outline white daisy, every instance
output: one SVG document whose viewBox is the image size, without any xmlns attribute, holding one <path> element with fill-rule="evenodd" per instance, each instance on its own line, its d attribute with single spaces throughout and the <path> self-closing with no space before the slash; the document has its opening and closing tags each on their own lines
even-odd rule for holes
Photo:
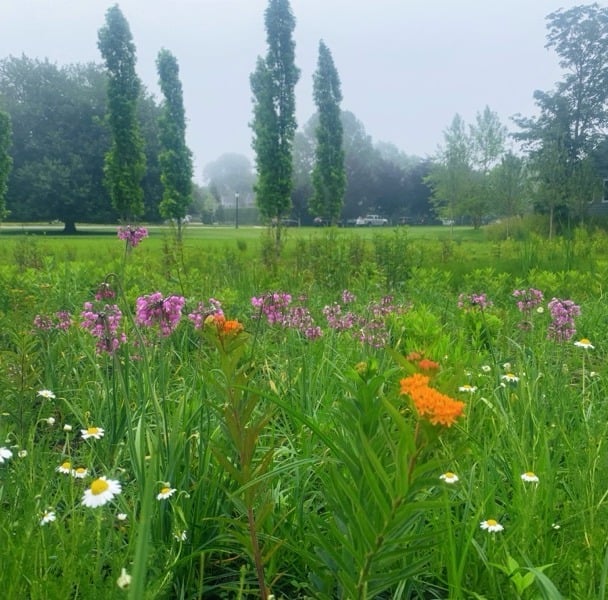
<svg viewBox="0 0 608 600">
<path fill-rule="evenodd" d="M 533 472 L 529 471 L 524 473 L 521 476 L 522 481 L 527 482 L 535 483 L 539 483 L 539 479 L 537 475 Z"/>
<path fill-rule="evenodd" d="M 472 386 L 468 384 L 464 384 L 458 388 L 458 391 L 467 393 L 471 393 L 476 392 L 477 388 L 476 386 Z"/>
<path fill-rule="evenodd" d="M 482 367 L 481 365 L 481 370 L 485 373 L 489 373 L 491 371 L 491 367 L 488 365 L 483 365 Z"/>
<path fill-rule="evenodd" d="M 54 469 L 58 472 L 64 474 L 71 474 L 72 470 L 72 466 L 71 462 L 67 461 L 66 461 Z"/>
<path fill-rule="evenodd" d="M 581 340 L 574 342 L 574 345 L 585 349 L 594 349 L 594 347 L 591 343 L 589 339 L 585 338 L 582 338 Z"/>
<path fill-rule="evenodd" d="M 37 391 L 37 396 L 41 397 L 48 400 L 52 400 L 56 398 L 55 394 L 50 390 L 44 389 Z"/>
<path fill-rule="evenodd" d="M 489 532 L 494 533 L 503 531 L 504 527 L 494 519 L 489 519 L 481 522 L 480 525 L 481 528 Z"/>
<path fill-rule="evenodd" d="M 122 521 L 126 521 L 128 517 L 126 513 L 118 513 L 116 516 L 117 520 Z"/>
<path fill-rule="evenodd" d="M 54 417 L 50 416 L 52 417 L 49 417 L 45 420 L 46 422 L 49 426 L 53 426 L 54 425 L 56 421 Z"/>
<path fill-rule="evenodd" d="M 164 500 L 167 499 L 173 495 L 176 491 L 176 489 L 166 486 L 161 488 L 160 492 L 157 494 L 156 499 L 160 501 L 160 500 Z"/>
<path fill-rule="evenodd" d="M 183 542 L 187 540 L 188 535 L 186 530 L 181 530 L 183 531 L 176 531 L 174 534 L 174 538 L 178 541 L 179 541 Z"/>
<path fill-rule="evenodd" d="M 11 450 L 5 447 L 0 447 L 0 464 L 4 463 L 8 459 L 12 458 L 13 454 Z"/>
<path fill-rule="evenodd" d="M 64 424 L 63 429 L 63 431 L 67 432 L 71 432 L 73 428 L 72 429 L 72 425 L 68 424 Z"/>
<path fill-rule="evenodd" d="M 459 481 L 459 477 L 454 473 L 448 471 L 440 475 L 440 479 L 444 481 L 446 483 L 451 484 L 455 483 Z"/>
<path fill-rule="evenodd" d="M 40 521 L 40 525 L 42 526 L 52 522 L 56 520 L 56 516 L 55 512 L 51 510 L 48 510 L 43 513 L 42 519 L 41 517 Z"/>
<path fill-rule="evenodd" d="M 23 458 L 27 457 L 28 453 L 28 451 L 24 449 L 18 451 L 17 455 L 19 458 Z"/>
<path fill-rule="evenodd" d="M 96 439 L 101 439 L 104 435 L 105 431 L 101 428 L 92 426 L 81 430 L 82 438 L 86 440 L 91 438 Z"/>
<path fill-rule="evenodd" d="M 119 481 L 108 479 L 105 477 L 100 477 L 92 482 L 89 488 L 84 492 L 82 500 L 82 505 L 93 508 L 104 505 L 113 499 L 114 496 L 121 493 L 121 485 Z"/>
<path fill-rule="evenodd" d="M 84 479 L 88 474 L 88 469 L 84 467 L 79 467 L 71 470 L 71 475 L 75 478 L 80 479 Z"/>
<path fill-rule="evenodd" d="M 507 382 L 512 383 L 516 383 L 519 381 L 519 377 L 510 372 L 509 372 L 504 375 L 500 378 Z"/>
<path fill-rule="evenodd" d="M 131 575 L 128 574 L 125 568 L 121 568 L 121 573 L 117 580 L 117 584 L 119 588 L 123 589 L 127 588 L 130 584 L 132 579 Z"/>
</svg>

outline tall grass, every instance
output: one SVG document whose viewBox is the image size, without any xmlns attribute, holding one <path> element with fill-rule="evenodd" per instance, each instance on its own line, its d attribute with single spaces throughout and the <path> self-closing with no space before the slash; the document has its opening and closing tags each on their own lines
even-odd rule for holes
<svg viewBox="0 0 608 600">
<path fill-rule="evenodd" d="M 268 270 L 253 239 L 213 246 L 191 240 L 178 247 L 169 237 L 148 240 L 126 253 L 118 240 L 78 240 L 74 247 L 59 239 L 18 238 L 0 268 L 0 444 L 5 450 L 0 468 L 0 528 L 4 551 L 0 581 L 6 598 L 279 598 L 604 598 L 608 579 L 606 452 L 608 414 L 605 361 L 608 326 L 603 295 L 605 237 L 579 234 L 573 241 L 527 246 L 510 241 L 490 244 L 413 239 L 403 231 L 374 232 L 365 240 L 356 232 L 328 231 L 287 239 L 284 256 Z M 429 374 L 431 390 L 465 404 L 464 415 L 448 425 L 432 424 L 399 382 L 420 372 Z M 135 311 L 137 299 L 157 291 L 186 298 L 182 317 L 166 336 L 158 325 L 142 323 Z M 110 303 L 120 307 L 125 341 L 113 352 L 96 351 L 96 339 L 81 325 L 84 302 L 93 302 L 104 335 L 111 338 Z M 574 300 L 581 308 L 574 337 L 557 341 L 547 335 L 552 317 L 546 304 L 554 297 Z M 83 495 L 100 476 L 121 483 L 121 492 L 96 509 L 82 504 Z M 544 303 L 522 314 L 511 292 L 531 286 L 544 292 Z M 94 295 L 103 280 L 115 291 L 115 298 L 95 302 Z M 103 428 L 103 437 L 84 439 L 80 430 Z M 211 298 L 221 301 L 224 321 L 217 315 Z M 185 315 L 201 310 L 199 324 Z M 83 479 L 73 476 L 79 466 L 87 470 Z M 72 313 L 69 326 L 58 310 Z"/>
</svg>

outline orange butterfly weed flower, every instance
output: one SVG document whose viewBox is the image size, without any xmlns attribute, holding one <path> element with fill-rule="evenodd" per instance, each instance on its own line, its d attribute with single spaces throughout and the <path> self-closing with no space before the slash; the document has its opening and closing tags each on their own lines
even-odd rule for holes
<svg viewBox="0 0 608 600">
<path fill-rule="evenodd" d="M 215 325 L 219 334 L 225 336 L 236 335 L 244 330 L 244 326 L 237 320 L 227 320 L 224 315 L 220 313 L 212 314 L 205 320 L 205 324 L 211 325 L 211 324 Z"/>
<path fill-rule="evenodd" d="M 417 366 L 422 372 L 433 373 L 439 370 L 440 366 L 439 363 L 427 358 L 422 358 L 417 364 Z"/>
<path fill-rule="evenodd" d="M 455 400 L 428 386 L 429 377 L 418 373 L 400 380 L 401 393 L 410 396 L 420 417 L 426 418 L 434 425 L 442 425 L 451 427 L 462 414 L 465 406 L 463 402 Z"/>
</svg>

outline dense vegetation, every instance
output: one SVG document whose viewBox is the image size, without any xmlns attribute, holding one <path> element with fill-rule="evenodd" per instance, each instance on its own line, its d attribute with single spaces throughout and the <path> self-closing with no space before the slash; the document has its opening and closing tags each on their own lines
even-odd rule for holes
<svg viewBox="0 0 608 600">
<path fill-rule="evenodd" d="M 328 48 L 321 42 L 315 88 L 317 112 L 296 131 L 294 84 L 298 80 L 297 53 L 292 39 L 297 20 L 286 0 L 271 1 L 266 12 L 267 51 L 252 74 L 254 103 L 252 118 L 256 173 L 247 157 L 227 153 L 204 168 L 206 187 L 194 185 L 191 201 L 187 181 L 191 169 L 189 152 L 183 141 L 185 122 L 176 65 L 163 72 L 170 89 L 162 107 L 140 84 L 134 69 L 135 45 L 117 6 L 108 11 L 107 19 L 127 34 L 123 64 L 131 66 L 120 91 L 111 65 L 57 65 L 34 58 L 9 56 L 0 61 L 0 110 L 7 113 L 0 131 L 0 208 L 6 203 L 10 221 L 61 220 L 70 232 L 77 222 L 113 222 L 129 213 L 110 204 L 110 175 L 116 141 L 113 122 L 130 123 L 123 133 L 139 157 L 115 191 L 125 189 L 133 202 L 143 189 L 143 221 L 157 222 L 174 212 L 180 220 L 189 214 L 207 223 L 236 221 L 239 202 L 241 222 L 250 224 L 290 218 L 302 224 L 312 224 L 315 217 L 346 222 L 366 213 L 380 214 L 395 222 L 430 224 L 439 219 L 478 226 L 496 219 L 534 213 L 548 215 L 549 236 L 593 216 L 605 216 L 604 182 L 607 170 L 608 10 L 592 3 L 547 15 L 547 47 L 555 53 L 564 74 L 553 90 L 533 90 L 539 116 L 516 115 L 508 128 L 488 106 L 481 108 L 470 125 L 458 113 L 447 127 L 435 157 L 412 157 L 390 143 L 374 142 L 354 113 L 340 110 L 339 64 L 335 66 Z M 169 210 L 158 210 L 164 195 Z M 113 116 L 112 102 L 122 114 Z M 141 172 L 143 148 L 146 170 Z"/>
<path fill-rule="evenodd" d="M 5 550 L 0 582 L 7 598 L 255 598 L 272 592 L 276 598 L 603 598 L 606 591 L 606 485 L 602 475 L 606 461 L 606 343 L 608 328 L 602 294 L 608 271 L 608 240 L 603 233 L 578 230 L 568 239 L 546 240 L 529 233 L 525 241 L 488 241 L 468 231 L 443 229 L 443 240 L 428 230 L 368 231 L 308 231 L 288 237 L 283 258 L 263 249 L 273 242 L 254 230 L 200 231 L 216 242 L 199 239 L 193 228 L 179 245 L 169 231 L 155 230 L 135 248 L 133 238 L 4 236 L 0 250 L 1 396 L 0 490 Z"/>
</svg>

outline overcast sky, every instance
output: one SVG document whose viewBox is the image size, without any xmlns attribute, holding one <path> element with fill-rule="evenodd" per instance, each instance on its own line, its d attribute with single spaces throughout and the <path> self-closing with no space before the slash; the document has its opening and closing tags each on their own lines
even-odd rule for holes
<svg viewBox="0 0 608 600">
<path fill-rule="evenodd" d="M 323 39 L 331 51 L 342 82 L 343 109 L 353 111 L 375 141 L 390 141 L 408 154 L 423 156 L 434 154 L 456 112 L 469 124 L 487 104 L 513 130 L 509 117 L 517 113 L 530 116 L 536 113 L 532 95 L 535 89 L 550 90 L 562 76 L 555 53 L 545 48 L 546 15 L 560 8 L 569 8 L 585 2 L 562 0 L 290 0 L 296 20 L 296 61 L 302 75 L 296 89 L 298 123 L 303 126 L 313 113 L 312 75 L 316 67 L 319 39 Z M 188 123 L 187 141 L 195 156 L 195 177 L 201 182 L 203 166 L 226 152 L 237 152 L 252 158 L 250 121 L 252 109 L 249 79 L 258 55 L 265 55 L 266 49 L 263 14 L 268 0 L 123 0 L 118 3 L 130 26 L 138 56 L 137 71 L 147 89 L 159 96 L 155 60 L 160 47 L 172 51 L 179 63 Z M 106 9 L 115 3 L 102 0 L 0 0 L 0 58 L 10 55 L 46 58 L 59 64 L 102 60 L 97 47 L 97 32 L 104 23 Z"/>
</svg>

